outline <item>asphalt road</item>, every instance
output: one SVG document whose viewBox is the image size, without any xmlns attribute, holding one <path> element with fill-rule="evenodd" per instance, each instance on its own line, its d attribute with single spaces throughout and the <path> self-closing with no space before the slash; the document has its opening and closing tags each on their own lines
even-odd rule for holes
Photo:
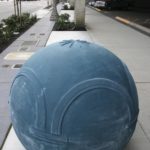
<svg viewBox="0 0 150 150">
<path fill-rule="evenodd" d="M 47 6 L 47 1 L 45 0 L 39 0 L 37 1 L 22 1 L 22 12 L 27 12 L 31 13 L 36 11 Z M 1 20 L 8 17 L 14 13 L 14 11 L 13 0 L 8 0 L 10 1 L 0 1 L 0 20 Z"/>
<path fill-rule="evenodd" d="M 118 17 L 123 19 L 127 21 L 128 21 L 138 24 L 147 28 L 150 28 L 150 10 L 147 10 L 135 8 L 129 8 L 128 10 L 120 9 L 114 9 L 110 11 L 109 11 L 105 9 L 97 8 L 97 12 L 98 11 L 112 18 L 112 19 L 116 19 Z"/>
</svg>

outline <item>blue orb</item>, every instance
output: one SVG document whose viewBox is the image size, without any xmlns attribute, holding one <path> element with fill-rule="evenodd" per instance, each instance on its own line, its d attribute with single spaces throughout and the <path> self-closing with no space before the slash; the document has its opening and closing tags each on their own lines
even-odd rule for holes
<svg viewBox="0 0 150 150">
<path fill-rule="evenodd" d="M 18 137 L 27 150 L 32 150 L 122 150 L 129 141 L 135 129 L 139 110 L 137 93 L 134 81 L 125 64 L 116 56 L 106 49 L 97 45 L 88 42 L 68 40 L 53 44 L 39 51 L 28 60 L 23 66 L 13 82 L 10 94 L 10 103 L 12 123 Z"/>
</svg>

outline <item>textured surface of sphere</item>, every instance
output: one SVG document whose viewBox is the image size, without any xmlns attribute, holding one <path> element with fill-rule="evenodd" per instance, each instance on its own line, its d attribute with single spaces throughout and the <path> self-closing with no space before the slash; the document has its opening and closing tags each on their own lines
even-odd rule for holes
<svg viewBox="0 0 150 150">
<path fill-rule="evenodd" d="M 94 44 L 83 41 L 70 41 L 72 40 L 55 43 L 39 51 L 28 60 L 20 70 L 19 74 L 15 78 L 11 88 L 10 97 L 11 116 L 13 125 L 18 137 L 27 150 L 122 150 L 129 141 L 134 131 L 137 120 L 138 112 L 138 99 L 135 84 L 127 68 L 121 60 L 113 54 L 104 48 Z"/>
</svg>

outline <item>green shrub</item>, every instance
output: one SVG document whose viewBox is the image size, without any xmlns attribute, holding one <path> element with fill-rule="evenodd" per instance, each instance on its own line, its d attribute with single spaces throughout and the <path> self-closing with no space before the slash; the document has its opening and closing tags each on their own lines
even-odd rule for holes
<svg viewBox="0 0 150 150">
<path fill-rule="evenodd" d="M 3 27 L 3 24 L 0 24 L 0 44 L 1 46 L 4 42 Z"/>
<path fill-rule="evenodd" d="M 74 10 L 74 6 L 71 5 L 69 8 L 67 4 L 66 3 L 63 7 L 63 10 Z"/>
<path fill-rule="evenodd" d="M 35 15 L 33 16 L 31 16 L 30 19 L 30 24 L 32 24 L 36 22 L 37 20 L 37 16 Z"/>
<path fill-rule="evenodd" d="M 30 14 L 28 13 L 24 13 L 20 16 L 21 22 L 22 27 L 23 26 L 26 26 L 30 24 Z"/>
<path fill-rule="evenodd" d="M 69 10 L 68 5 L 64 5 L 63 9 L 66 10 L 68 10 L 68 8 Z"/>
<path fill-rule="evenodd" d="M 31 25 L 35 22 L 37 21 L 37 17 L 35 16 L 31 16 L 31 18 L 29 13 L 23 13 L 22 15 L 18 17 L 14 15 L 11 16 L 6 19 L 3 19 L 2 22 L 4 24 L 10 29 L 7 30 L 10 30 L 14 32 L 20 32 L 26 28 Z"/>
<path fill-rule="evenodd" d="M 74 30 L 75 26 L 75 24 L 74 23 L 69 21 L 69 19 L 70 15 L 66 13 L 65 14 L 61 14 L 58 18 L 55 25 L 56 30 Z"/>
<path fill-rule="evenodd" d="M 13 30 L 8 26 L 7 25 L 4 29 L 3 27 L 3 35 L 6 43 L 7 42 L 11 39 L 11 38 L 13 34 Z"/>
<path fill-rule="evenodd" d="M 2 22 L 4 26 L 5 26 L 7 27 L 3 29 L 8 31 L 8 30 L 12 31 L 16 28 L 17 22 L 17 16 L 13 15 L 7 18 L 8 19 L 3 19 Z"/>
<path fill-rule="evenodd" d="M 70 10 L 74 10 L 74 6 L 71 5 Z"/>
<path fill-rule="evenodd" d="M 22 32 L 37 21 L 37 17 L 35 16 L 30 16 L 30 14 L 28 13 L 23 13 L 22 15 L 18 17 L 19 16 L 13 15 L 11 16 L 6 19 L 3 19 L 0 24 L 0 45 L 2 45 L 3 48 L 3 45 L 7 45 L 11 40 L 13 38 L 16 36 L 14 33 L 17 32 L 18 34 Z M 1 47 L 0 46 L 0 51 L 1 51 Z"/>
</svg>

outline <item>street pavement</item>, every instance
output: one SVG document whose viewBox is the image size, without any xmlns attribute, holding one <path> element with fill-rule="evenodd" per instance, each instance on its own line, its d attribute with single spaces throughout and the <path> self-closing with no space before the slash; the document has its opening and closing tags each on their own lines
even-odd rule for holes
<svg viewBox="0 0 150 150">
<path fill-rule="evenodd" d="M 149 28 L 150 28 L 150 10 L 145 10 L 147 11 L 142 10 L 138 9 L 140 10 L 136 9 L 136 10 L 132 8 L 133 9 L 125 10 L 116 10 L 118 9 L 111 11 L 103 10 L 99 10 L 102 11 L 100 12 L 112 18 L 116 18 L 117 16 L 119 17 L 130 21 L 143 26 Z"/>
<path fill-rule="evenodd" d="M 137 126 L 136 131 L 131 141 L 125 150 L 150 150 L 150 116 L 149 118 L 150 110 L 150 103 L 149 99 L 150 95 L 150 58 L 149 60 L 150 52 L 150 40 L 149 36 L 147 36 L 103 14 L 95 11 L 90 8 L 86 8 L 86 23 L 87 33 L 83 36 L 88 36 L 88 41 L 89 39 L 93 42 L 102 45 L 107 48 L 115 54 L 124 61 L 127 65 L 135 80 L 137 86 L 139 97 L 140 112 Z M 60 40 L 64 40 L 66 36 L 60 36 L 55 33 L 50 34 L 53 26 L 54 22 L 49 22 L 49 13 L 35 25 L 8 47 L 0 56 L 0 98 L 0 125 L 3 124 L 0 127 L 0 140 L 2 141 L 10 124 L 8 109 L 8 97 L 10 85 L 15 75 L 18 71 L 18 69 L 11 69 L 14 64 L 23 64 L 25 60 L 13 60 L 12 57 L 5 57 L 9 54 L 13 52 L 19 52 L 20 54 L 20 49 L 24 46 L 27 46 L 27 52 L 35 52 L 39 49 L 45 46 L 47 41 L 53 41 L 57 40 L 58 35 Z M 82 36 L 80 32 L 79 37 L 80 40 Z M 24 42 L 28 43 L 28 45 L 25 45 Z M 65 31 L 63 35 L 67 34 Z M 3 134 L 1 139 L 1 133 Z M 15 149 L 18 150 L 23 150 L 21 149 Z M 3 66 L 8 66 L 6 68 Z M 13 132 L 9 135 L 11 136 Z"/>
<path fill-rule="evenodd" d="M 22 12 L 27 12 L 32 13 L 47 6 L 47 0 L 39 0 L 35 1 L 22 1 L 22 6 L 21 4 L 22 8 Z M 0 22 L 3 18 L 4 19 L 8 17 L 13 14 L 14 14 L 14 7 L 13 0 L 8 0 L 10 1 L 0 1 Z"/>
<path fill-rule="evenodd" d="M 88 6 L 91 8 L 101 13 L 102 14 L 120 22 L 129 26 L 137 30 L 142 33 L 146 34 L 146 35 L 150 36 L 150 10 L 139 9 L 133 8 L 131 10 L 131 8 L 127 10 L 116 10 L 118 9 L 111 11 L 109 11 L 104 9 L 96 8 L 92 6 Z"/>
</svg>

